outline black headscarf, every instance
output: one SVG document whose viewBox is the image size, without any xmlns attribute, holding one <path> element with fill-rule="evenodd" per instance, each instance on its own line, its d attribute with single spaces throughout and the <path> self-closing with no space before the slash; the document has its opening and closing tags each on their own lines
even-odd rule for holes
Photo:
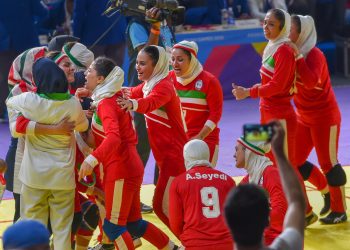
<svg viewBox="0 0 350 250">
<path fill-rule="evenodd" d="M 61 51 L 63 46 L 67 43 L 70 42 L 78 42 L 80 39 L 77 37 L 72 36 L 68 35 L 60 35 L 55 37 L 49 42 L 48 46 L 48 50 L 51 51 Z"/>
<path fill-rule="evenodd" d="M 66 93 L 68 92 L 68 82 L 65 74 L 61 68 L 54 62 L 50 59 L 46 58 L 41 58 L 34 63 L 33 68 L 33 80 L 37 87 L 37 93 L 40 94 Z"/>
</svg>

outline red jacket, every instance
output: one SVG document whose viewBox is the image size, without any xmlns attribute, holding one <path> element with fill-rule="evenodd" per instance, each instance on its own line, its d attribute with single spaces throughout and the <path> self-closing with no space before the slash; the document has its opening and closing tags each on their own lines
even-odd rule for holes
<svg viewBox="0 0 350 250">
<path fill-rule="evenodd" d="M 341 117 L 338 105 L 332 88 L 326 59 L 323 53 L 318 48 L 314 47 L 307 56 L 306 59 L 302 58 L 297 61 L 297 93 L 294 97 L 298 119 L 302 122 L 308 125 L 316 125 L 320 123 L 332 125 L 336 123 L 340 123 Z"/>
</svg>

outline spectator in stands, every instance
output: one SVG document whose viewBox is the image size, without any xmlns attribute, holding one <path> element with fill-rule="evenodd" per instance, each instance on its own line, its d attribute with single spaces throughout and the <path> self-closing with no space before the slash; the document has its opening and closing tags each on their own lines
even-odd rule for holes
<svg viewBox="0 0 350 250">
<path fill-rule="evenodd" d="M 232 7 L 234 13 L 234 17 L 237 18 L 243 19 L 246 18 L 250 18 L 249 9 L 247 0 L 228 0 L 228 7 Z"/>
<path fill-rule="evenodd" d="M 125 47 L 125 40 L 126 18 L 119 13 L 117 13 L 110 17 L 103 15 L 103 13 L 108 5 L 109 0 L 74 0 L 73 21 L 73 35 L 80 38 L 80 42 L 88 47 L 94 53 L 95 57 L 104 56 L 111 58 L 121 67 L 122 67 L 124 61 Z"/>
<path fill-rule="evenodd" d="M 233 242 L 229 231 L 225 223 L 223 215 L 223 205 L 227 195 L 232 188 L 235 187 L 235 182 L 231 177 L 213 168 L 209 161 L 209 149 L 206 143 L 201 140 L 195 139 L 186 143 L 183 150 L 186 168 L 186 172 L 176 177 L 173 181 L 170 188 L 170 206 L 169 215 L 170 227 L 174 234 L 180 239 L 183 246 L 187 249 L 214 249 L 221 250 L 233 249 Z"/>
<path fill-rule="evenodd" d="M 21 250 L 29 250 L 33 249 L 38 250 L 50 250 L 50 236 L 49 232 L 45 226 L 39 222 L 34 220 L 22 220 L 8 227 L 4 232 L 2 241 L 3 243 L 3 249 L 6 250 L 20 249 Z"/>
<path fill-rule="evenodd" d="M 264 230 L 269 224 L 269 218 L 270 210 L 267 196 L 264 190 L 254 184 L 239 185 L 239 186 L 231 191 L 226 201 L 225 208 L 225 215 L 227 223 L 231 231 L 235 244 L 235 249 L 239 250 L 243 249 L 260 250 L 267 249 L 262 240 Z M 285 194 L 288 203 L 288 207 L 284 222 L 283 232 L 275 239 L 268 249 L 283 250 L 289 249 L 298 250 L 303 249 L 304 227 L 304 220 L 305 202 L 303 193 L 298 179 L 293 168 L 286 157 L 283 148 L 285 134 L 282 124 L 278 122 L 269 123 L 273 128 L 274 133 L 271 142 L 274 153 L 276 157 L 277 164 L 281 178 L 283 190 Z"/>
<path fill-rule="evenodd" d="M 249 183 L 257 185 L 263 188 L 267 193 L 269 198 L 270 216 L 269 224 L 264 231 L 264 241 L 266 245 L 270 245 L 273 241 L 283 230 L 283 222 L 287 208 L 287 203 L 283 191 L 278 170 L 270 159 L 264 155 L 269 152 L 271 148 L 270 143 L 263 141 L 248 141 L 242 137 L 237 140 L 234 157 L 236 161 L 236 168 L 244 168 L 248 173 L 239 184 L 245 184 Z"/>
<path fill-rule="evenodd" d="M 296 54 L 297 62 L 297 78 L 296 82 L 298 91 L 294 98 L 297 114 L 297 134 L 295 147 L 296 163 L 303 178 L 307 180 L 317 187 L 324 195 L 325 204 L 320 214 L 324 215 L 331 211 L 326 217 L 319 219 L 323 224 L 334 224 L 343 222 L 347 220 L 346 210 L 345 195 L 346 174 L 342 167 L 338 161 L 337 157 L 341 120 L 341 115 L 332 87 L 326 59 L 323 53 L 315 46 L 317 38 L 313 17 L 309 16 L 301 16 L 293 15 L 290 37 L 291 41 L 295 43 L 294 49 Z M 318 168 L 311 163 L 307 161 L 308 156 L 314 147 L 315 147 L 319 163 L 323 172 L 326 176 L 326 179 Z"/>
<path fill-rule="evenodd" d="M 48 10 L 42 5 L 40 0 L 2 0 L 0 3 L 0 121 L 7 120 L 5 116 L 6 111 L 5 100 L 8 95 L 7 78 L 11 64 L 17 55 L 26 50 L 33 47 L 39 46 L 38 32 L 34 22 L 35 19 L 45 19 L 48 14 Z"/>
<path fill-rule="evenodd" d="M 343 32 L 343 29 L 345 24 L 345 20 L 346 0 L 318 0 L 316 3 L 316 13 L 315 20 L 316 28 L 318 36 L 318 41 L 332 41 L 334 34 Z"/>
<path fill-rule="evenodd" d="M 286 11 L 287 10 L 287 6 L 285 0 L 248 0 L 248 4 L 250 12 L 250 15 L 254 18 L 256 18 L 262 21 L 263 21 L 268 10 L 273 9 L 281 9 Z"/>
<path fill-rule="evenodd" d="M 194 25 L 215 24 L 221 24 L 221 9 L 227 8 L 227 4 L 226 0 L 184 0 L 179 3 L 186 7 L 185 24 L 190 25 Z"/>
<path fill-rule="evenodd" d="M 316 4 L 317 0 L 287 0 L 286 3 L 287 1 L 288 12 L 291 14 L 298 14 L 314 16 L 315 14 L 316 8 Z"/>
<path fill-rule="evenodd" d="M 217 162 L 219 146 L 219 137 L 220 129 L 217 127 L 222 115 L 223 95 L 221 85 L 218 79 L 209 72 L 204 70 L 197 58 L 198 48 L 196 42 L 182 41 L 174 45 L 172 52 L 171 61 L 173 68 L 169 75 L 173 82 L 181 101 L 181 107 L 183 111 L 187 129 L 187 138 L 204 140 L 207 144 L 210 150 L 210 162 L 214 168 Z"/>
<path fill-rule="evenodd" d="M 138 78 L 138 76 L 135 65 L 136 65 L 136 59 L 139 51 L 146 46 L 151 45 L 157 45 L 163 47 L 170 55 L 171 49 L 175 43 L 175 36 L 171 28 L 171 20 L 168 18 L 162 22 L 157 21 L 161 12 L 156 8 L 152 8 L 146 11 L 146 17 L 132 16 L 128 24 L 126 33 L 129 59 L 128 79 L 128 83 L 130 87 L 138 86 L 141 82 Z M 147 134 L 144 115 L 136 112 L 134 115 L 134 122 L 138 137 L 137 149 L 145 167 L 146 166 L 150 153 L 150 149 L 149 140 Z M 151 212 L 154 210 L 145 204 L 141 204 L 143 213 Z M 157 184 L 158 171 L 156 167 L 155 171 L 154 184 Z M 150 22 L 146 21 L 147 18 Z"/>
</svg>

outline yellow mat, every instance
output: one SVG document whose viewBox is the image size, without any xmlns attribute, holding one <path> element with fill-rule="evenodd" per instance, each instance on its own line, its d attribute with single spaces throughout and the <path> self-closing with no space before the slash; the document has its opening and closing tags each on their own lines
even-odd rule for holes
<svg viewBox="0 0 350 250">
<path fill-rule="evenodd" d="M 318 222 L 315 223 L 307 228 L 305 232 L 305 250 L 350 250 L 350 214 L 348 211 L 349 222 L 336 225 L 322 225 Z M 0 205 L 0 235 L 2 235 L 3 231 L 12 223 L 11 220 L 13 216 L 14 206 L 14 200 L 5 200 Z M 313 207 L 315 212 L 319 212 L 323 204 L 322 198 L 319 192 L 313 190 L 310 184 L 306 183 L 310 202 Z M 176 238 L 160 220 L 159 220 L 154 213 L 151 214 L 147 214 L 143 216 L 144 219 L 150 221 L 156 225 L 169 235 L 170 238 L 177 243 L 180 243 Z M 154 189 L 154 185 L 143 185 L 141 192 L 141 200 L 147 204 L 151 204 Z M 138 249 L 147 250 L 156 249 L 146 241 L 142 239 L 142 246 Z M 347 204 L 350 205 L 350 183 L 346 184 Z M 350 179 L 350 167 L 345 168 L 347 175 L 349 181 Z M 95 245 L 97 242 L 95 237 L 91 240 L 91 245 Z M 235 180 L 237 184 L 241 178 L 238 177 Z M 2 243 L 0 237 L 0 250 L 2 250 Z M 98 232 L 94 232 L 96 236 Z"/>
</svg>

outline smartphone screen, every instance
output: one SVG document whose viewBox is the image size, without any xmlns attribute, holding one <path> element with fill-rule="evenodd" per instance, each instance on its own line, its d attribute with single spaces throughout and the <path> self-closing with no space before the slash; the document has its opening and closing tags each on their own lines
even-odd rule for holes
<svg viewBox="0 0 350 250">
<path fill-rule="evenodd" d="M 244 139 L 248 141 L 268 141 L 271 139 L 272 135 L 272 127 L 268 125 L 254 124 L 245 124 L 243 127 L 243 131 Z"/>
</svg>

